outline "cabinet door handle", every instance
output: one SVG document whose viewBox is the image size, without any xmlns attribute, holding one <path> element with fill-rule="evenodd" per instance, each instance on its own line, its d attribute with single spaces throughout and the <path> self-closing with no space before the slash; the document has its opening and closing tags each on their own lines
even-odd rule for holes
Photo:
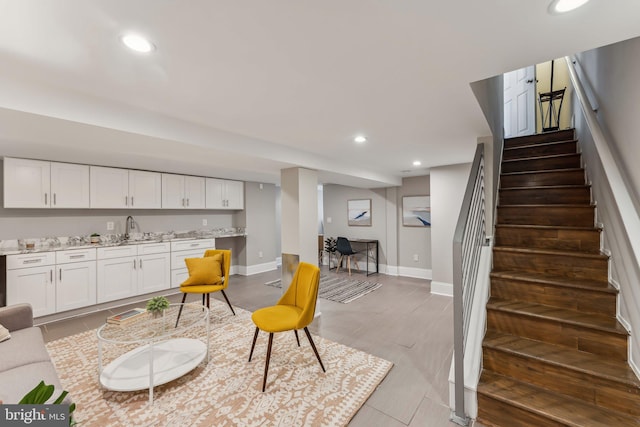
<svg viewBox="0 0 640 427">
<path fill-rule="evenodd" d="M 43 260 L 39 258 L 37 259 L 33 259 L 23 260 L 23 264 L 27 264 L 38 263 L 42 261 Z"/>
<path fill-rule="evenodd" d="M 48 204 L 48 194 L 46 193 L 44 193 L 44 205 L 47 206 Z"/>
<path fill-rule="evenodd" d="M 199 246 L 199 243 L 194 243 L 190 244 L 191 247 L 195 247 Z"/>
<path fill-rule="evenodd" d="M 187 207 L 189 207 L 189 198 L 186 199 L 187 203 Z"/>
<path fill-rule="evenodd" d="M 50 282 L 53 283 L 53 270 L 50 270 Z"/>
<path fill-rule="evenodd" d="M 143 266 L 142 262 L 142 259 L 139 260 L 139 266 L 141 270 Z"/>
<path fill-rule="evenodd" d="M 57 198 L 56 193 L 53 193 L 53 204 L 56 205 L 57 203 Z"/>
<path fill-rule="evenodd" d="M 185 204 L 185 200 L 183 197 L 182 201 L 182 205 L 184 208 Z"/>
<path fill-rule="evenodd" d="M 72 255 L 68 257 L 71 259 L 76 259 L 83 258 L 86 256 L 83 254 L 79 254 L 81 255 Z"/>
<path fill-rule="evenodd" d="M 125 206 L 128 206 L 128 196 L 125 196 Z"/>
<path fill-rule="evenodd" d="M 135 197 L 131 196 L 131 205 L 133 208 L 134 204 L 134 198 Z"/>
<path fill-rule="evenodd" d="M 62 281 L 62 268 L 60 268 L 59 273 L 59 280 Z"/>
<path fill-rule="evenodd" d="M 136 261 L 134 258 L 133 263 L 133 268 L 136 269 Z"/>
</svg>

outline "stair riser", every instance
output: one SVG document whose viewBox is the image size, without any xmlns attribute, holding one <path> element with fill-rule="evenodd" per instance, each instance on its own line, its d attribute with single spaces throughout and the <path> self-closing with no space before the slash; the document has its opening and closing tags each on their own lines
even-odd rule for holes
<svg viewBox="0 0 640 427">
<path fill-rule="evenodd" d="M 487 328 L 493 330 L 553 344 L 561 345 L 570 348 L 621 360 L 627 360 L 627 337 L 623 335 L 610 333 L 587 327 L 573 325 L 547 319 L 543 319 L 531 316 L 496 310 L 487 306 Z"/>
<path fill-rule="evenodd" d="M 577 152 L 577 141 L 567 141 L 563 142 L 557 142 L 550 144 L 541 144 L 530 146 L 526 146 L 508 149 L 504 150 L 503 160 L 524 159 L 532 157 L 536 157 L 560 154 L 572 154 Z"/>
<path fill-rule="evenodd" d="M 493 277 L 491 281 L 491 296 L 499 298 L 541 304 L 554 307 L 569 309 L 590 313 L 605 315 L 611 317 L 616 317 L 616 295 L 612 293 L 605 293 L 594 290 L 569 288 L 545 284 Z"/>
<path fill-rule="evenodd" d="M 600 250 L 600 231 L 595 229 L 589 230 L 553 229 L 497 227 L 496 226 L 495 241 L 495 246 L 507 246 L 540 249 L 552 249 L 598 253 Z"/>
<path fill-rule="evenodd" d="M 505 139 L 504 144 L 504 148 L 511 148 L 530 145 L 538 143 L 542 143 L 571 140 L 575 139 L 575 135 L 574 130 L 570 129 L 556 132 L 532 135 Z"/>
<path fill-rule="evenodd" d="M 512 175 L 502 175 L 500 179 L 500 184 L 501 188 L 525 187 L 531 187 L 557 185 L 585 185 L 585 179 L 584 171 L 581 169 L 570 169 L 572 170 L 535 173 L 528 173 Z"/>
<path fill-rule="evenodd" d="M 499 190 L 499 201 L 500 205 L 521 205 L 544 204 L 590 204 L 591 198 L 590 191 L 590 187 L 585 186 L 583 187 L 559 188 L 504 189 Z"/>
<path fill-rule="evenodd" d="M 547 363 L 538 359 L 516 355 L 493 348 L 483 348 L 483 368 L 514 379 L 582 400 L 587 403 L 603 408 L 616 410 L 632 415 L 640 415 L 640 390 L 629 393 L 628 386 L 622 383 L 608 380 L 572 369 Z M 625 394 L 624 402 L 620 402 L 610 397 Z"/>
<path fill-rule="evenodd" d="M 550 205 L 550 206 L 527 207 L 509 206 L 498 206 L 497 211 L 498 213 L 497 218 L 498 224 L 533 225 L 560 226 L 589 227 L 594 227 L 595 207 L 591 206 L 567 207 L 563 207 Z"/>
<path fill-rule="evenodd" d="M 488 396 L 478 393 L 478 421 L 489 426 L 512 427 L 566 427 L 566 424 L 557 422 L 534 413 L 524 410 Z"/>
<path fill-rule="evenodd" d="M 513 271 L 542 273 L 552 275 L 574 279 L 587 279 L 608 283 L 608 261 L 606 257 L 601 257 L 595 258 L 591 257 L 587 258 L 572 255 L 571 253 L 561 254 L 548 254 L 542 253 L 536 254 L 516 252 L 494 248 L 493 259 L 493 265 L 494 271 Z"/>
<path fill-rule="evenodd" d="M 580 154 L 576 154 L 572 155 L 566 155 L 557 157 L 533 159 L 521 160 L 503 161 L 501 171 L 503 173 L 552 170 L 557 169 L 565 169 L 580 168 L 581 166 Z"/>
</svg>

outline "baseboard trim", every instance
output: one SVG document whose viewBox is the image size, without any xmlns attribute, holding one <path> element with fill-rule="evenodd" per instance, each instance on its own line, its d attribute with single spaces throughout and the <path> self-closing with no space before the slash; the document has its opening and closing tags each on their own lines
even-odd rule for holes
<svg viewBox="0 0 640 427">
<path fill-rule="evenodd" d="M 399 266 L 397 268 L 399 276 L 406 277 L 416 278 L 430 280 L 432 279 L 432 269 L 424 269 L 420 268 L 408 267 Z"/>
<path fill-rule="evenodd" d="M 248 266 L 239 266 L 238 270 L 238 274 L 248 276 L 265 272 L 276 270 L 278 266 L 277 265 L 276 261 L 273 261 L 265 263 Z"/>
<path fill-rule="evenodd" d="M 432 281 L 431 284 L 431 293 L 434 294 L 446 296 L 453 297 L 453 284 L 442 282 Z"/>
</svg>

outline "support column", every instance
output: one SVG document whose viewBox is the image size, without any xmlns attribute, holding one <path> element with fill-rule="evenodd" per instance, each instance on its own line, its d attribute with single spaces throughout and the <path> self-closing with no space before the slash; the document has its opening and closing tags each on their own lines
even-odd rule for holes
<svg viewBox="0 0 640 427">
<path fill-rule="evenodd" d="M 303 168 L 291 168 L 281 170 L 281 232 L 282 254 L 282 277 L 283 291 L 288 286 L 300 261 L 317 264 L 318 258 L 318 220 L 317 171 Z"/>
</svg>

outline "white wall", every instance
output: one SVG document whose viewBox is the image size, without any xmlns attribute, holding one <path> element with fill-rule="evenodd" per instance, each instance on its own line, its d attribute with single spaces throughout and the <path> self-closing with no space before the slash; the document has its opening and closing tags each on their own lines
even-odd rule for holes
<svg viewBox="0 0 640 427">
<path fill-rule="evenodd" d="M 247 182 L 245 186 L 245 208 L 242 212 L 247 230 L 245 257 L 240 262 L 248 268 L 247 274 L 273 269 L 275 265 L 276 258 L 280 256 L 278 249 L 280 236 L 276 228 L 276 188 L 274 184 Z"/>
<path fill-rule="evenodd" d="M 431 241 L 432 231 L 431 227 L 414 227 L 404 226 L 402 222 L 402 201 L 404 196 L 419 196 L 430 195 L 430 175 L 423 176 L 403 178 L 402 186 L 398 188 L 396 220 L 398 235 L 397 257 L 398 261 L 398 274 L 401 276 L 418 277 L 432 279 L 431 263 L 432 255 Z M 418 256 L 417 260 L 413 257 Z"/>
<path fill-rule="evenodd" d="M 431 168 L 430 174 L 431 184 L 431 210 L 433 223 L 431 239 L 432 251 L 432 278 L 431 292 L 449 295 L 453 295 L 453 238 L 463 198 L 471 167 L 471 163 Z"/>
<path fill-rule="evenodd" d="M 624 213 L 634 219 L 640 218 L 640 169 L 636 166 L 640 155 L 640 122 L 638 118 L 640 114 L 640 86 L 635 79 L 640 72 L 640 37 L 576 55 L 580 69 L 593 87 L 598 105 L 597 119 L 605 134 L 611 150 L 636 209 Z M 611 253 L 610 272 L 612 283 L 619 289 L 618 304 L 618 318 L 631 330 L 630 351 L 630 362 L 640 376 L 640 267 L 639 254 L 634 253 L 630 243 L 637 235 L 629 236 L 615 201 L 604 170 L 597 156 L 593 141 L 581 113 L 576 105 L 575 123 L 586 166 L 588 178 L 592 183 L 593 196 L 598 205 L 596 220 L 604 225 L 602 244 L 604 249 Z"/>
</svg>

